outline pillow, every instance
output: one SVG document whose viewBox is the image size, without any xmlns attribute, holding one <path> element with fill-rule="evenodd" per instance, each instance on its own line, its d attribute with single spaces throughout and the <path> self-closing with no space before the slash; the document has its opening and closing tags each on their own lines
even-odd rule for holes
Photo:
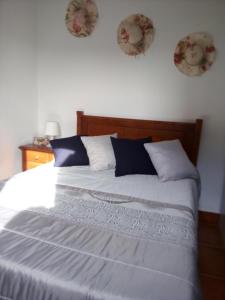
<svg viewBox="0 0 225 300">
<path fill-rule="evenodd" d="M 135 140 L 123 139 L 116 139 L 111 136 L 111 140 L 116 160 L 116 164 L 115 175 L 116 177 L 131 174 L 146 174 L 155 175 L 157 174 L 155 169 L 147 152 L 144 147 L 144 143 L 151 142 L 151 138 L 147 138 Z"/>
<path fill-rule="evenodd" d="M 92 170 L 96 171 L 108 169 L 115 168 L 115 158 L 112 146 L 110 139 L 111 136 L 117 136 L 117 133 L 112 135 L 91 136 L 85 137 L 81 137 L 81 139 L 87 151 L 88 157 L 89 157 L 90 167 Z"/>
<path fill-rule="evenodd" d="M 199 175 L 197 170 L 193 164 L 192 164 L 184 150 L 179 140 L 173 140 L 169 141 L 165 141 L 145 144 L 144 146 L 151 158 L 153 164 L 156 170 L 161 181 L 176 180 L 187 178 L 191 178 L 198 179 Z"/>
<path fill-rule="evenodd" d="M 71 137 L 64 138 L 52 140 L 51 139 L 50 143 L 54 153 L 55 158 L 55 162 L 54 166 L 58 167 L 77 166 L 85 165 L 89 165 L 89 161 L 86 150 L 81 140 L 80 136 L 73 136 Z"/>
</svg>

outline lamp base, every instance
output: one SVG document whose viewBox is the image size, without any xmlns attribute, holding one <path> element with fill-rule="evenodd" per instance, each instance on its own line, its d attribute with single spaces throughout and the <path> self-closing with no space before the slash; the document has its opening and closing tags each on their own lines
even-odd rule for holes
<svg viewBox="0 0 225 300">
<path fill-rule="evenodd" d="M 55 138 L 55 136 L 47 136 L 48 140 L 54 140 Z"/>
</svg>

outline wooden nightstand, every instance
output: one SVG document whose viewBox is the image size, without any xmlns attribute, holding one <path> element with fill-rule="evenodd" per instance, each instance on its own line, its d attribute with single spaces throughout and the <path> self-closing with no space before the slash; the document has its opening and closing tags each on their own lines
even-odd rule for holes
<svg viewBox="0 0 225 300">
<path fill-rule="evenodd" d="M 44 146 L 38 146 L 31 144 L 27 145 L 24 145 L 19 147 L 19 148 L 22 152 L 22 167 L 23 171 L 33 168 L 34 168 L 50 161 L 53 160 L 54 156 L 52 149 Z"/>
</svg>

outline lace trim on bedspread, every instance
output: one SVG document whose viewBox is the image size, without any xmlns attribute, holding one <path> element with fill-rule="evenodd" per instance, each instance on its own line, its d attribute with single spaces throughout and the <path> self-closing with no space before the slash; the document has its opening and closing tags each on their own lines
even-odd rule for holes
<svg viewBox="0 0 225 300">
<path fill-rule="evenodd" d="M 124 207 L 119 205 L 125 201 L 141 201 L 141 199 L 111 194 L 78 188 L 67 188 L 58 186 L 55 201 L 55 207 L 49 209 L 41 207 L 42 208 L 33 208 L 32 211 L 53 216 L 62 219 L 66 220 L 72 223 L 80 223 L 93 226 L 100 226 L 101 228 L 115 231 L 119 233 L 124 233 L 136 238 L 149 239 L 164 242 L 169 242 L 190 247 L 196 247 L 196 230 L 194 221 L 192 219 L 162 214 L 153 210 L 147 211 Z M 159 203 L 156 204 L 160 207 Z"/>
<path fill-rule="evenodd" d="M 132 202 L 145 204 L 148 208 L 155 208 L 160 209 L 171 208 L 177 210 L 183 211 L 188 213 L 194 218 L 195 216 L 192 210 L 188 207 L 184 205 L 168 203 L 169 202 L 162 202 L 146 199 L 134 197 L 126 195 L 115 194 L 106 192 L 91 190 L 83 188 L 75 187 L 60 184 L 56 184 L 58 192 L 64 192 L 64 191 L 72 196 L 74 196 L 74 192 L 79 193 L 87 192 L 91 197 L 108 203 L 115 204 L 132 203 Z"/>
</svg>

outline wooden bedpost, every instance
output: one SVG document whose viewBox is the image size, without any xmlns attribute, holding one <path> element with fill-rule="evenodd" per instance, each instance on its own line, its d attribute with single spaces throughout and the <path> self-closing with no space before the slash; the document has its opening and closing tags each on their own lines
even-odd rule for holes
<svg viewBox="0 0 225 300">
<path fill-rule="evenodd" d="M 195 125 L 196 123 L 195 129 L 193 145 L 193 162 L 196 166 L 197 165 L 198 151 L 199 153 L 200 138 L 201 134 L 202 124 L 203 123 L 202 119 L 197 119 Z"/>
<path fill-rule="evenodd" d="M 82 135 L 82 118 L 84 114 L 84 112 L 82 111 L 78 111 L 76 112 L 77 116 L 77 135 Z"/>
</svg>

